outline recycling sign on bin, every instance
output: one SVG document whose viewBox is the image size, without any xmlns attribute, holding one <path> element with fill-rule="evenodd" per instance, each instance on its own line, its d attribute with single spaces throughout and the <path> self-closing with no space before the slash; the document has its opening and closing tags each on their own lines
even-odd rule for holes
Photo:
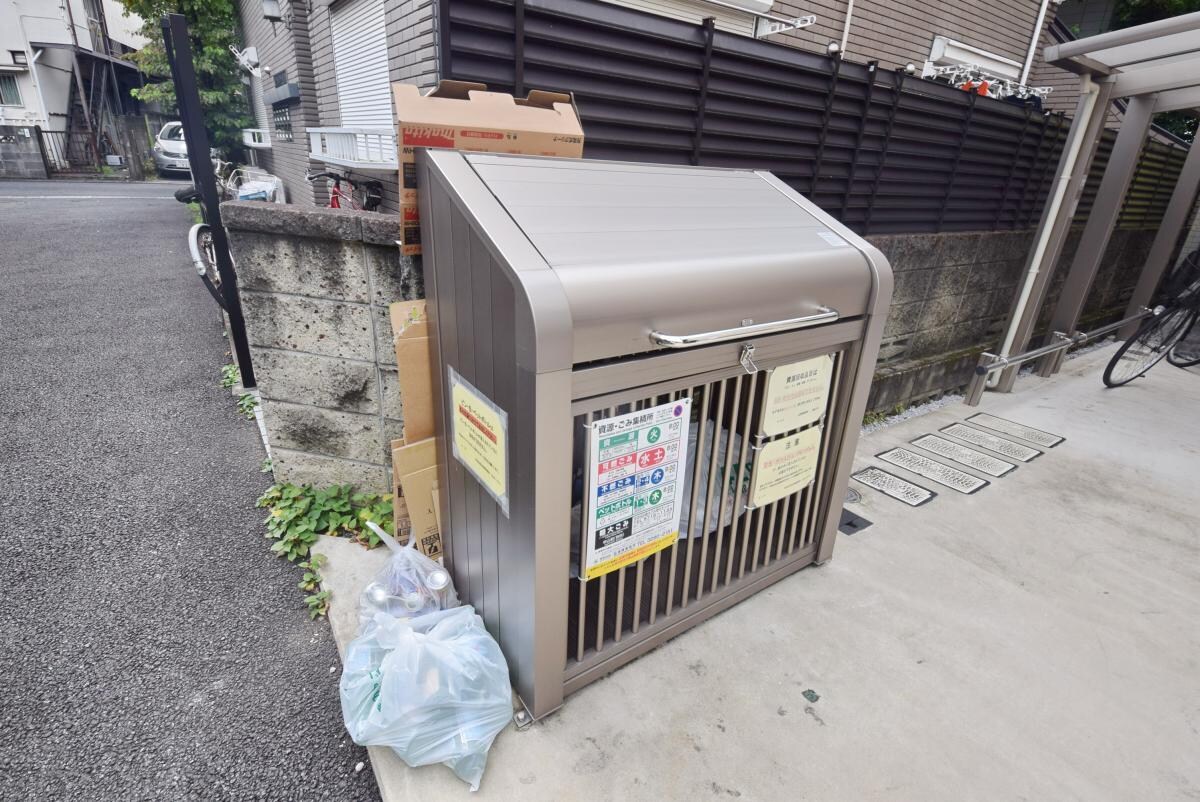
<svg viewBox="0 0 1200 802">
<path fill-rule="evenodd" d="M 583 577 L 589 580 L 636 562 L 675 543 L 678 538 L 683 496 L 679 486 L 684 473 L 691 399 L 686 398 L 656 407 L 593 422 L 589 439 L 589 485 L 591 490 L 587 506 Z"/>
</svg>

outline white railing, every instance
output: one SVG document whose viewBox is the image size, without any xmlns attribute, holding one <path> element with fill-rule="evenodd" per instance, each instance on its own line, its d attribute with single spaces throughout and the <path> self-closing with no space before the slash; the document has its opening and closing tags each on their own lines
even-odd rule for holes
<svg viewBox="0 0 1200 802">
<path fill-rule="evenodd" d="M 268 129 L 242 129 L 242 142 L 246 147 L 258 149 L 271 148 L 270 135 Z"/>
<path fill-rule="evenodd" d="M 359 170 L 395 171 L 398 167 L 396 143 L 394 131 L 389 128 L 309 128 L 310 158 L 317 161 Z"/>
</svg>

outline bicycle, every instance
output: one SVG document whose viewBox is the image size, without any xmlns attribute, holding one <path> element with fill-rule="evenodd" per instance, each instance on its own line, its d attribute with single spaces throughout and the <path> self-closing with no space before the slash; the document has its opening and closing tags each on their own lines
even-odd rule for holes
<svg viewBox="0 0 1200 802">
<path fill-rule="evenodd" d="M 306 173 L 306 180 L 313 182 L 320 179 L 327 179 L 333 184 L 329 194 L 329 208 L 344 208 L 360 211 L 375 211 L 380 205 L 383 199 L 383 186 L 381 182 L 373 180 L 358 181 L 347 176 L 329 172 Z M 343 183 L 350 187 L 349 191 L 343 188 Z"/>
<path fill-rule="evenodd" d="M 1102 379 L 1105 385 L 1111 388 L 1122 386 L 1143 375 L 1165 357 L 1171 365 L 1187 367 L 1200 363 L 1200 359 L 1177 351 L 1177 347 L 1191 332 L 1200 314 L 1200 249 L 1190 254 L 1165 280 L 1162 294 L 1166 301 L 1154 308 L 1152 316 L 1142 321 L 1134 335 L 1119 347 L 1105 368 Z"/>
</svg>

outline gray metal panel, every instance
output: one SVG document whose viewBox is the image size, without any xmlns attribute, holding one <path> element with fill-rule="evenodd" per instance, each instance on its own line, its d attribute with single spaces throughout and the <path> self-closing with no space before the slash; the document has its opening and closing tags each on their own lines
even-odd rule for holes
<svg viewBox="0 0 1200 802">
<path fill-rule="evenodd" d="M 862 316 L 869 302 L 870 268 L 862 254 L 848 242 L 849 231 L 834 231 L 831 223 L 800 195 L 751 171 L 475 154 L 464 157 L 554 272 L 570 303 L 574 334 L 574 363 L 649 351 L 648 335 L 652 329 L 677 334 L 735 327 L 744 321 L 765 322 L 809 314 L 823 306 L 834 308 L 844 317 Z"/>
</svg>

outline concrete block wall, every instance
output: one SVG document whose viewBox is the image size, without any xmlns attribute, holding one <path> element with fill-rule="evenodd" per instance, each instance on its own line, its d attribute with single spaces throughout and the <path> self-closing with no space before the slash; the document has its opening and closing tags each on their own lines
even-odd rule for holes
<svg viewBox="0 0 1200 802">
<path fill-rule="evenodd" d="M 233 201 L 222 205 L 239 277 L 239 287 L 278 480 L 319 485 L 347 483 L 384 493 L 390 486 L 390 441 L 402 435 L 403 415 L 387 305 L 394 301 L 424 297 L 420 260 L 401 257 L 395 244 L 397 221 L 393 215 Z M 964 386 L 981 351 L 996 347 L 1021 280 L 1032 231 L 1012 232 L 876 236 L 868 238 L 889 258 L 896 276 L 896 287 L 868 409 L 887 410 Z M 1122 313 L 1153 236 L 1153 231 L 1118 230 L 1107 250 L 1081 322 L 1083 329 Z M 1050 288 L 1051 309 L 1080 237 L 1076 231 L 1068 241 Z"/>
<path fill-rule="evenodd" d="M 239 289 L 277 480 L 318 485 L 348 483 L 364 490 L 387 493 L 390 487 L 390 441 L 402 435 L 403 418 L 391 328 L 387 308 L 392 301 L 423 297 L 419 263 L 399 255 L 396 218 L 392 215 L 250 202 L 232 202 L 221 205 L 238 273 Z"/>
<path fill-rule="evenodd" d="M 1027 231 L 873 236 L 867 238 L 887 256 L 895 274 L 895 290 L 868 406 L 870 410 L 884 411 L 962 387 L 969 379 L 980 352 L 998 346 L 1024 274 L 1025 262 L 1035 232 Z M 1122 314 L 1155 233 L 1143 230 L 1116 230 L 1105 253 L 1080 322 L 1081 330 Z M 1082 232 L 1072 231 L 1051 281 L 1040 327 L 1045 330 Z"/>
<path fill-rule="evenodd" d="M 40 136 L 37 128 L 33 126 L 0 125 L 0 178 L 41 179 L 49 179 L 41 148 Z"/>
</svg>

